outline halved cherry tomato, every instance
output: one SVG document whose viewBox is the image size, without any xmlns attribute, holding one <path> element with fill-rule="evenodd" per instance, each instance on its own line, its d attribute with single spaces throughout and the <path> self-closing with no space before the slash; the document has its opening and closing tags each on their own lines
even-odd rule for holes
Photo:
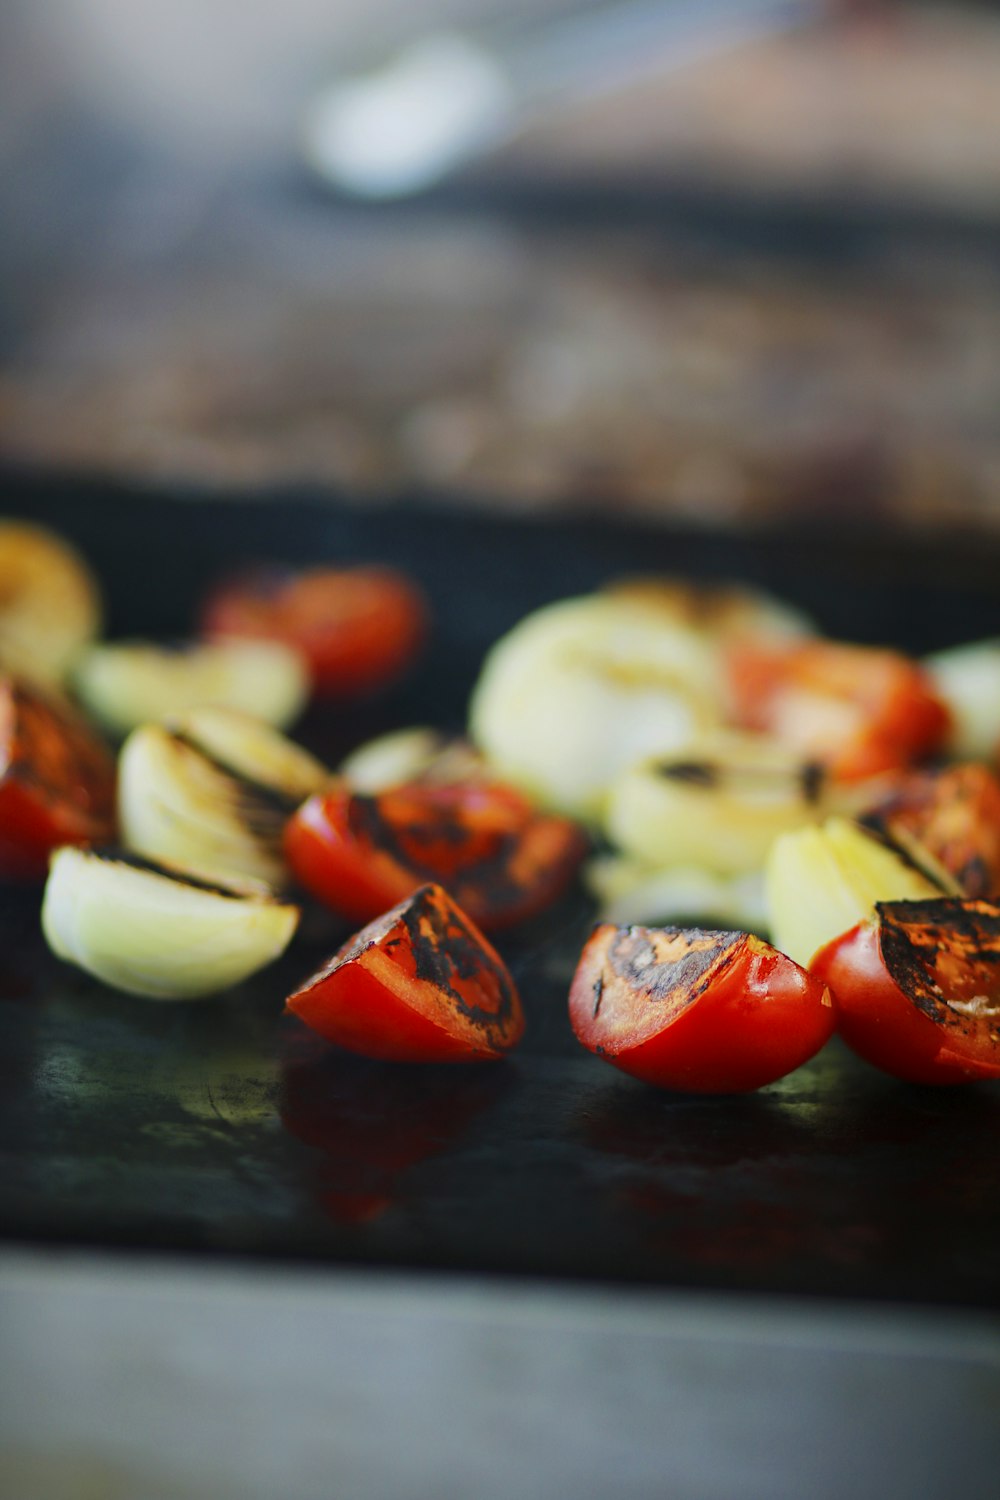
<svg viewBox="0 0 1000 1500">
<path fill-rule="evenodd" d="M 520 1039 L 525 1025 L 517 989 L 504 963 L 476 926 L 438 885 L 426 885 L 353 936 L 326 966 L 287 999 L 286 1008 L 330 1041 L 371 1058 L 395 1061 L 450 1062 L 499 1058 Z"/>
<path fill-rule="evenodd" d="M 874 920 L 860 924 L 819 951 L 809 968 L 833 993 L 838 1030 L 851 1049 L 884 1071 L 903 1080 L 933 1085 L 1000 1077 L 1000 905 L 981 899 L 942 898 L 923 901 L 879 903 Z"/>
<path fill-rule="evenodd" d="M 825 985 L 761 939 L 746 933 L 675 928 L 618 927 L 608 923 L 598 925 L 583 951 L 570 989 L 569 1010 L 574 1033 L 584 1046 L 631 1075 L 664 1088 L 701 1093 L 733 1093 L 754 1090 L 787 1074 L 817 1053 L 833 1033 L 834 1013 Z"/>
<path fill-rule="evenodd" d="M 911 764 L 941 748 L 949 727 L 949 713 L 935 692 L 930 676 L 917 664 L 894 651 L 813 639 L 781 644 L 751 640 L 735 643 L 726 656 L 729 688 L 736 720 L 745 727 L 768 732 L 789 746 L 823 763 L 838 777 L 852 781 Z"/>
<path fill-rule="evenodd" d="M 417 780 L 376 794 L 357 793 L 341 782 L 307 800 L 290 820 L 285 831 L 285 857 L 300 883 L 321 901 L 354 921 L 367 921 L 429 880 L 444 886 L 474 921 L 491 931 L 511 925 L 551 904 L 566 889 L 585 852 L 585 837 L 571 820 L 538 812 L 518 790 L 472 776 L 458 781 Z"/>
<path fill-rule="evenodd" d="M 204 605 L 201 628 L 209 638 L 235 636 L 277 640 L 297 648 L 307 660 L 317 694 L 336 697 L 366 695 L 390 684 L 412 663 L 424 642 L 429 611 L 423 594 L 412 579 L 390 567 L 360 566 L 340 568 L 322 567 L 304 571 L 261 569 L 240 575 L 220 584 Z"/>
<path fill-rule="evenodd" d="M 971 897 L 1000 895 L 1000 780 L 985 766 L 972 762 L 938 769 L 913 771 L 903 775 L 896 786 L 865 813 L 863 821 L 885 832 L 891 839 L 907 847 L 912 840 L 956 879 L 964 894 Z"/>
<path fill-rule="evenodd" d="M 23 680 L 7 675 L 0 676 L 0 875 L 33 880 L 45 876 L 51 851 L 62 844 L 106 843 L 113 838 L 115 826 L 115 764 L 111 752 L 70 706 Z"/>
</svg>

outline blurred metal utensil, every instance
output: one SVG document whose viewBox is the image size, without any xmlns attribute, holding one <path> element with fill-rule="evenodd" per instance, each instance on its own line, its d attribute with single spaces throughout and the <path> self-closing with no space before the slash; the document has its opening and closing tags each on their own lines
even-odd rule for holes
<svg viewBox="0 0 1000 1500">
<path fill-rule="evenodd" d="M 806 24 L 823 13 L 823 0 L 607 0 L 599 4 L 490 35 L 450 31 L 428 33 L 367 73 L 335 79 L 314 99 L 304 126 L 306 156 L 316 170 L 339 189 L 368 198 L 402 197 L 419 192 L 499 145 L 567 100 L 603 93 L 650 72 L 663 72 L 762 35 Z"/>
</svg>

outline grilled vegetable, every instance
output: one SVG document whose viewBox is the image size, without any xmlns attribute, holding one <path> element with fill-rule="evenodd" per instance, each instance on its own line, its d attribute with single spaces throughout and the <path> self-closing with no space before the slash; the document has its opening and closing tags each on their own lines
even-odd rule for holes
<svg viewBox="0 0 1000 1500">
<path fill-rule="evenodd" d="M 772 847 L 765 869 L 765 885 L 772 940 L 777 947 L 805 966 L 820 947 L 870 917 L 878 901 L 921 900 L 941 895 L 941 888 L 897 851 L 851 821 L 835 816 L 820 827 L 805 828 L 779 837 Z"/>
<path fill-rule="evenodd" d="M 988 639 L 938 652 L 926 658 L 924 665 L 933 680 L 937 693 L 949 709 L 951 718 L 947 747 L 955 757 L 993 762 L 1000 756 L 1000 639 Z"/>
<path fill-rule="evenodd" d="M 578 827 L 571 820 L 537 811 L 521 791 L 479 777 L 452 781 L 416 780 L 373 794 L 358 793 L 342 781 L 306 801 L 287 824 L 285 854 L 299 882 L 321 901 L 354 921 L 368 921 L 429 881 L 442 885 L 473 920 L 490 932 L 509 926 L 552 905 L 568 886 L 582 860 L 587 845 Z"/>
<path fill-rule="evenodd" d="M 394 1061 L 455 1062 L 497 1059 L 513 1047 L 523 1034 L 524 1020 L 517 989 L 502 960 L 479 930 L 440 887 L 427 884 L 355 935 L 324 968 L 305 982 L 287 1001 L 287 1009 L 330 1041 L 370 1057 Z"/>
<path fill-rule="evenodd" d="M 908 852 L 912 860 L 938 881 L 950 877 L 956 884 L 956 892 L 972 897 L 1000 895 L 1000 780 L 986 767 L 974 762 L 935 769 L 911 772 L 896 780 L 864 814 L 862 821 Z"/>
<path fill-rule="evenodd" d="M 119 853 L 65 847 L 54 854 L 43 900 L 42 926 L 52 952 L 119 990 L 156 999 L 193 999 L 229 988 L 281 955 L 294 933 L 299 915 L 297 907 L 280 903 L 264 888 L 211 882 L 194 873 L 147 862 Z"/>
<path fill-rule="evenodd" d="M 742 875 L 760 869 L 773 840 L 781 833 L 821 820 L 831 803 L 829 779 L 820 766 L 762 736 L 719 731 L 693 741 L 673 755 L 652 758 L 629 770 L 612 785 L 605 824 L 610 839 L 626 854 L 655 867 L 699 867 L 718 876 Z"/>
<path fill-rule="evenodd" d="M 129 642 L 95 645 L 83 654 L 74 673 L 74 689 L 87 710 L 111 733 L 122 736 L 142 724 L 182 714 L 199 707 L 214 705 L 242 711 L 276 727 L 284 728 L 300 714 L 308 695 L 308 675 L 302 657 L 288 646 L 272 642 L 231 641 L 212 644 L 191 644 L 173 649 L 149 643 Z"/>
<path fill-rule="evenodd" d="M 101 621 L 102 607 L 98 583 L 85 560 L 63 539 L 47 529 L 29 524 L 10 521 L 0 523 L 0 666 L 47 683 L 61 683 L 83 648 L 97 635 Z"/>
<path fill-rule="evenodd" d="M 281 887 L 288 876 L 281 850 L 285 824 L 305 796 L 326 784 L 327 771 L 303 750 L 267 726 L 228 710 L 198 710 L 170 726 L 148 724 L 134 731 L 123 745 L 119 763 L 119 804 L 122 833 L 128 847 L 152 859 L 174 861 L 205 870 L 217 878 L 246 877 Z"/>
<path fill-rule="evenodd" d="M 26 879 L 40 879 L 46 872 L 50 852 L 59 845 L 104 842 L 115 836 L 115 768 L 112 753 L 79 714 L 57 694 L 11 674 L 0 674 L 0 875 Z"/>
<path fill-rule="evenodd" d="M 340 765 L 340 776 L 358 793 L 378 793 L 414 780 L 428 780 L 439 784 L 488 776 L 488 771 L 481 757 L 467 741 L 450 737 L 432 728 L 420 726 L 389 732 L 359 746 Z"/>
<path fill-rule="evenodd" d="M 364 696 L 388 686 L 410 666 L 423 644 L 427 632 L 428 605 L 416 582 L 394 568 L 360 567 L 322 567 L 301 571 L 265 568 L 221 582 L 204 605 L 202 625 L 206 635 L 214 639 L 243 638 L 280 641 L 295 648 L 307 661 L 313 689 L 319 696 L 342 697 Z"/>
<path fill-rule="evenodd" d="M 743 933 L 599 924 L 585 947 L 570 988 L 569 1011 L 574 1033 L 584 1046 L 627 1073 L 660 1087 L 702 1093 L 731 1093 L 753 1090 L 784 1076 L 816 1054 L 833 1033 L 833 1010 L 825 985 L 761 940 Z"/>
<path fill-rule="evenodd" d="M 737 639 L 727 650 L 729 689 L 736 721 L 747 728 L 771 734 L 783 744 L 807 758 L 818 760 L 841 780 L 857 781 L 911 765 L 941 749 L 950 730 L 950 717 L 928 671 L 897 652 L 819 639 L 779 644 Z"/>
<path fill-rule="evenodd" d="M 810 968 L 833 991 L 838 1031 L 853 1050 L 880 1069 L 906 1081 L 929 1084 L 954 1084 L 981 1078 L 1000 1078 L 1000 907 L 994 901 L 941 898 L 927 901 L 879 902 L 872 917 L 834 940 L 815 956 Z"/>
<path fill-rule="evenodd" d="M 500 777 L 520 785 L 541 802 L 576 817 L 599 818 L 609 786 L 627 767 L 650 755 L 667 755 L 690 740 L 695 732 L 720 721 L 721 683 L 714 651 L 703 635 L 648 599 L 607 594 L 562 601 L 531 614 L 497 644 L 488 655 L 473 694 L 470 711 L 470 733 Z"/>
</svg>

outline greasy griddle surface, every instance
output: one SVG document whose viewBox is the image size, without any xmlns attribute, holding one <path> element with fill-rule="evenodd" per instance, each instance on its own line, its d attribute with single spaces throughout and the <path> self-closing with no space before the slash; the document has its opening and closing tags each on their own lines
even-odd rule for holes
<svg viewBox="0 0 1000 1500">
<path fill-rule="evenodd" d="M 888 1080 L 833 1045 L 808 1067 L 751 1097 L 723 1100 L 658 1093 L 605 1067 L 576 1047 L 566 1019 L 566 986 L 592 915 L 580 893 L 502 946 L 522 991 L 529 1027 L 519 1051 L 502 1065 L 416 1069 L 371 1063 L 334 1050 L 282 1015 L 282 998 L 348 934 L 336 918 L 307 906 L 302 934 L 279 963 L 221 999 L 197 1004 L 156 1004 L 119 995 L 52 958 L 39 935 L 37 891 L 0 890 L 0 1229 L 9 1238 L 384 1265 L 995 1306 L 1000 1288 L 996 1143 L 1000 1130 L 1000 1090 L 987 1084 L 933 1092 Z M 106 581 L 113 632 L 183 636 L 205 583 L 245 558 L 377 558 L 405 563 L 426 582 L 436 603 L 436 638 L 418 674 L 378 706 L 308 716 L 302 735 L 329 756 L 393 722 L 458 724 L 482 650 L 526 609 L 629 568 L 748 578 L 812 608 L 826 629 L 920 649 L 994 630 L 996 547 L 854 538 L 624 530 L 596 521 L 505 522 L 415 503 L 374 511 L 306 497 L 266 501 L 133 495 L 9 475 L 5 511 L 55 522 L 83 545 Z"/>
</svg>

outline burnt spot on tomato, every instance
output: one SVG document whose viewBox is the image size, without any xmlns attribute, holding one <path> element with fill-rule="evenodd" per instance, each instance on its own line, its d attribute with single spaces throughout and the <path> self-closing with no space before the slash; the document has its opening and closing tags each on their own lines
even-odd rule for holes
<svg viewBox="0 0 1000 1500">
<path fill-rule="evenodd" d="M 595 1019 L 599 1013 L 604 990 L 604 980 L 602 974 L 598 974 L 593 984 L 593 989 L 594 1001 L 592 1014 Z"/>
<path fill-rule="evenodd" d="M 353 793 L 347 802 L 346 817 L 351 836 L 364 846 L 390 859 L 415 879 L 441 885 L 478 920 L 494 923 L 517 919 L 540 886 L 555 895 L 566 885 L 582 860 L 586 846 L 582 833 L 565 819 L 540 815 L 523 800 L 458 783 L 436 784 L 418 781 L 382 794 Z"/>
<path fill-rule="evenodd" d="M 1000 780 L 985 766 L 977 762 L 911 772 L 867 813 L 865 823 L 902 843 L 913 842 L 925 849 L 956 881 L 966 897 L 990 897 L 1000 892 Z"/>
<path fill-rule="evenodd" d="M 1000 1044 L 1000 905 L 983 899 L 936 898 L 923 901 L 880 903 L 877 907 L 880 953 L 892 980 L 917 1009 L 937 1023 L 967 1035 L 987 1036 Z"/>
<path fill-rule="evenodd" d="M 633 993 L 643 995 L 653 1005 L 681 1008 L 694 1002 L 726 967 L 732 964 L 746 941 L 745 935 L 737 932 L 669 927 L 654 929 L 632 926 L 614 931 L 607 948 L 605 983 L 609 977 L 624 983 Z"/>
<path fill-rule="evenodd" d="M 484 944 L 483 940 L 458 908 L 439 888 L 427 885 L 396 909 L 409 937 L 416 979 L 431 984 L 449 996 L 455 1007 L 465 1018 L 491 1035 L 496 1032 L 502 1035 L 518 1010 L 518 998 L 512 979 L 503 964 Z"/>
</svg>

